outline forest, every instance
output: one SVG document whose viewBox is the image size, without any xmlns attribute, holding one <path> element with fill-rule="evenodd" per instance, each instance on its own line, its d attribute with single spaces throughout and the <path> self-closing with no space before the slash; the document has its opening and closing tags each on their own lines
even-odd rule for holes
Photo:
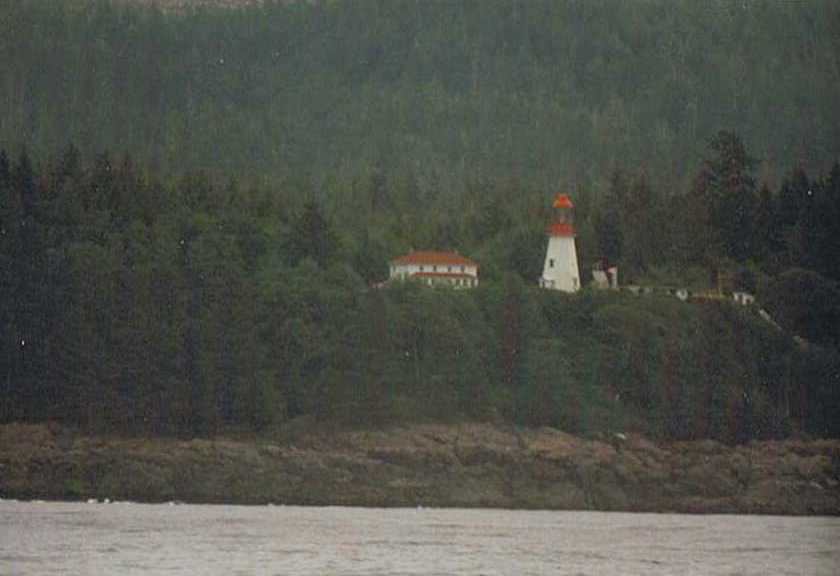
<svg viewBox="0 0 840 576">
<path fill-rule="evenodd" d="M 574 186 L 593 194 L 607 190 L 614 169 L 645 170 L 656 188 L 666 191 L 686 189 L 707 141 L 722 129 L 738 133 L 759 161 L 758 177 L 776 187 L 795 162 L 812 175 L 827 172 L 840 151 L 840 7 L 831 0 L 797 2 L 663 1 L 494 0 L 442 2 L 416 0 L 268 1 L 230 10 L 201 6 L 170 13 L 144 0 L 1 0 L 0 4 L 2 81 L 0 85 L 0 140 L 16 152 L 23 146 L 57 155 L 71 141 L 89 156 L 105 150 L 131 153 L 138 161 L 168 175 L 187 169 L 281 183 L 287 187 L 306 185 L 339 201 L 356 182 L 369 182 L 381 173 L 390 189 L 416 188 L 424 204 L 502 179 L 542 190 Z"/>
<path fill-rule="evenodd" d="M 656 438 L 721 440 L 840 435 L 840 110 L 833 104 L 840 91 L 840 11 L 831 3 L 372 2 L 272 2 L 236 9 L 203 8 L 176 12 L 109 2 L 1 1 L 0 99 L 0 422 L 56 420 L 91 432 L 188 436 L 264 432 L 298 421 L 350 426 L 424 420 L 482 419 L 589 434 L 634 430 Z M 753 292 L 779 326 L 725 300 L 686 304 L 672 298 L 586 290 L 572 296 L 538 290 L 551 197 L 558 191 L 570 192 L 577 206 L 578 249 L 582 271 L 602 257 L 620 265 L 621 281 L 714 290 L 728 277 L 729 287 Z M 480 262 L 481 287 L 468 291 L 429 289 L 409 283 L 375 287 L 387 277 L 387 261 L 413 248 L 456 249 Z"/>
<path fill-rule="evenodd" d="M 400 283 L 377 288 L 395 246 L 377 242 L 377 219 L 358 238 L 314 200 L 291 212 L 268 190 L 242 188 L 234 181 L 219 187 L 199 172 L 167 185 L 126 157 L 116 161 L 103 154 L 86 164 L 74 147 L 37 168 L 25 151 L 14 162 L 0 154 L 0 320 L 3 326 L 2 420 L 59 420 L 90 431 L 204 436 L 227 431 L 263 431 L 303 416 L 322 423 L 356 425 L 432 419 L 487 418 L 534 426 L 551 425 L 579 433 L 636 430 L 661 438 L 720 438 L 731 442 L 803 432 L 818 435 L 840 434 L 839 296 L 836 258 L 819 259 L 819 253 L 834 254 L 840 199 L 840 166 L 826 180 L 813 181 L 800 172 L 776 192 L 751 190 L 749 172 L 728 173 L 733 163 L 714 157 L 699 169 L 697 189 L 673 202 L 684 218 L 699 218 L 694 228 L 674 228 L 677 238 L 662 240 L 667 228 L 630 208 L 649 195 L 642 178 L 625 188 L 619 175 L 612 193 L 628 210 L 594 210 L 596 243 L 614 258 L 645 267 L 657 242 L 673 243 L 675 260 L 705 271 L 713 263 L 734 263 L 736 288 L 754 290 L 785 330 L 726 300 L 689 305 L 674 298 L 586 290 L 575 296 L 540 290 L 534 281 L 545 241 L 539 225 L 515 224 L 532 216 L 526 206 L 500 208 L 504 191 L 467 215 L 460 233 L 499 251 L 476 290 L 456 291 Z M 743 197 L 751 199 L 751 227 L 714 216 Z M 795 221 L 790 221 L 783 199 L 801 204 Z M 398 208 L 375 211 L 386 222 L 400 218 Z M 723 133 L 715 144 L 737 145 L 737 138 Z M 696 206 L 708 206 L 702 219 Z"/>
</svg>

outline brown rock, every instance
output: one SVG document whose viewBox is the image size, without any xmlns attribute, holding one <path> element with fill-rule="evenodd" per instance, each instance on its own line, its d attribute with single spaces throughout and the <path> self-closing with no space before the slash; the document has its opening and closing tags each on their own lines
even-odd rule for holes
<svg viewBox="0 0 840 576">
<path fill-rule="evenodd" d="M 383 505 L 492 506 L 541 508 L 710 512 L 747 512 L 801 514 L 840 514 L 840 442 L 834 440 L 757 442 L 732 448 L 713 441 L 656 443 L 634 434 L 606 441 L 582 439 L 554 429 L 523 430 L 488 424 L 471 423 L 456 425 L 428 424 L 383 430 L 318 432 L 312 436 L 300 432 L 281 440 L 236 441 L 231 439 L 195 440 L 100 438 L 74 436 L 66 450 L 55 440 L 65 434 L 60 428 L 17 424 L 0 426 L 0 496 L 21 498 L 98 498 L 211 502 Z"/>
</svg>

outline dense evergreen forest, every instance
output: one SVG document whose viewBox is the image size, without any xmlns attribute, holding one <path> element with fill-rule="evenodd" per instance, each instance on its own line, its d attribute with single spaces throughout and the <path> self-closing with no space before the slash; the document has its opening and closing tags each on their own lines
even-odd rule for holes
<svg viewBox="0 0 840 576">
<path fill-rule="evenodd" d="M 349 425 L 432 419 L 487 419 L 587 433 L 638 430 L 659 438 L 716 438 L 732 442 L 795 434 L 840 435 L 840 108 L 840 10 L 827 3 L 369 2 L 296 2 L 169 13 L 117 3 L 0 1 L 0 62 L 0 379 L 0 421 L 53 419 L 94 432 L 188 435 L 270 430 L 294 420 Z M 755 292 L 779 326 L 727 302 L 683 303 L 671 298 L 590 291 L 572 296 L 538 290 L 551 196 L 561 188 L 577 201 L 578 245 L 582 268 L 603 257 L 619 264 L 622 280 L 709 289 L 724 275 L 733 287 Z M 481 263 L 481 287 L 467 292 L 425 288 L 412 284 L 371 287 L 386 277 L 388 260 L 412 248 L 458 249 Z"/>
<path fill-rule="evenodd" d="M 117 160 L 103 154 L 85 164 L 73 146 L 57 158 L 35 164 L 25 151 L 13 162 L 0 153 L 0 321 L 2 325 L 2 420 L 60 420 L 87 430 L 153 434 L 207 435 L 226 430 L 263 430 L 303 416 L 329 423 L 380 423 L 424 419 L 489 418 L 529 425 L 552 425 L 580 433 L 634 429 L 659 437 L 740 440 L 802 432 L 818 435 L 840 434 L 840 357 L 838 353 L 840 308 L 836 257 L 818 260 L 821 250 L 833 255 L 840 206 L 840 166 L 825 180 L 812 181 L 801 172 L 774 193 L 751 191 L 749 173 L 728 174 L 729 163 L 714 158 L 699 168 L 697 188 L 674 202 L 685 218 L 697 218 L 698 203 L 713 215 L 742 196 L 754 202 L 751 235 L 742 238 L 739 221 L 699 219 L 705 225 L 675 230 L 675 245 L 689 247 L 680 257 L 702 270 L 707 262 L 733 262 L 739 287 L 758 288 L 760 298 L 786 330 L 780 330 L 751 310 L 720 301 L 689 305 L 674 298 L 590 291 L 572 296 L 536 288 L 533 271 L 539 269 L 544 242 L 539 225 L 531 232 L 521 222 L 534 217 L 527 206 L 490 210 L 482 203 L 466 214 L 460 234 L 499 253 L 477 290 L 430 289 L 411 283 L 372 288 L 398 245 L 375 241 L 384 223 L 400 221 L 400 209 L 381 207 L 360 236 L 313 200 L 290 212 L 270 189 L 217 186 L 199 172 L 165 185 L 127 157 Z M 625 190 L 616 178 L 616 198 L 632 198 L 616 224 L 608 212 L 597 212 L 597 240 L 605 246 L 643 259 L 668 229 L 629 208 L 645 196 L 644 179 Z M 789 213 L 783 200 L 800 205 L 795 220 Z M 764 209 L 771 227 L 759 227 Z M 737 258 L 761 257 L 749 266 Z"/>
<path fill-rule="evenodd" d="M 138 0 L 115 2 L 87 0 L 3 0 L 0 4 L 2 81 L 0 85 L 0 142 L 55 154 L 72 141 L 87 155 L 106 150 L 125 152 L 169 174 L 187 168 L 295 182 L 303 181 L 332 196 L 344 196 L 354 180 L 368 181 L 381 170 L 391 190 L 406 195 L 411 184 L 424 196 L 462 192 L 473 182 L 512 180 L 543 191 L 561 186 L 604 191 L 614 168 L 645 169 L 657 188 L 668 191 L 685 187 L 707 140 L 723 128 L 738 133 L 761 162 L 758 176 L 776 186 L 795 161 L 814 174 L 826 171 L 840 152 L 840 7 L 831 0 L 802 2 L 495 0 L 444 2 L 401 0 L 268 2 L 240 9 L 199 8 L 165 13 Z"/>
</svg>

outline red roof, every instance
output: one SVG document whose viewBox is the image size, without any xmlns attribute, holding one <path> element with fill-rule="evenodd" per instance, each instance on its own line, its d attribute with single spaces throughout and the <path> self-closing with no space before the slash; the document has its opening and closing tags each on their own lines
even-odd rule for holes
<svg viewBox="0 0 840 576">
<path fill-rule="evenodd" d="M 570 209 L 574 207 L 574 205 L 571 200 L 569 196 L 565 194 L 558 194 L 555 198 L 553 205 L 554 208 L 563 208 Z"/>
<path fill-rule="evenodd" d="M 573 225 L 566 223 L 552 223 L 548 228 L 547 232 L 549 236 L 564 237 L 575 237 L 576 234 Z"/>
<path fill-rule="evenodd" d="M 459 254 L 451 252 L 423 251 L 413 251 L 406 255 L 394 259 L 390 262 L 395 265 L 444 265 L 467 266 L 473 266 L 478 267 L 477 263 Z"/>
</svg>

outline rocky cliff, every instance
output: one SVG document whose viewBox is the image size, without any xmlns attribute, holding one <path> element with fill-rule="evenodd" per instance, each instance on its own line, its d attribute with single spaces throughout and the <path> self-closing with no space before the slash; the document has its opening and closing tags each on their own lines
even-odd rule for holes
<svg viewBox="0 0 840 576">
<path fill-rule="evenodd" d="M 710 441 L 656 444 L 637 436 L 616 435 L 608 440 L 586 440 L 553 429 L 521 430 L 485 424 L 437 425 L 432 424 L 373 431 L 351 431 L 303 435 L 280 442 L 266 441 L 143 439 L 81 437 L 56 427 L 21 425 L 0 426 L 0 495 L 4 498 L 82 499 L 247 503 L 268 503 L 377 506 L 441 506 L 652 511 L 837 515 L 840 511 L 840 440 L 757 442 L 735 448 Z"/>
</svg>

